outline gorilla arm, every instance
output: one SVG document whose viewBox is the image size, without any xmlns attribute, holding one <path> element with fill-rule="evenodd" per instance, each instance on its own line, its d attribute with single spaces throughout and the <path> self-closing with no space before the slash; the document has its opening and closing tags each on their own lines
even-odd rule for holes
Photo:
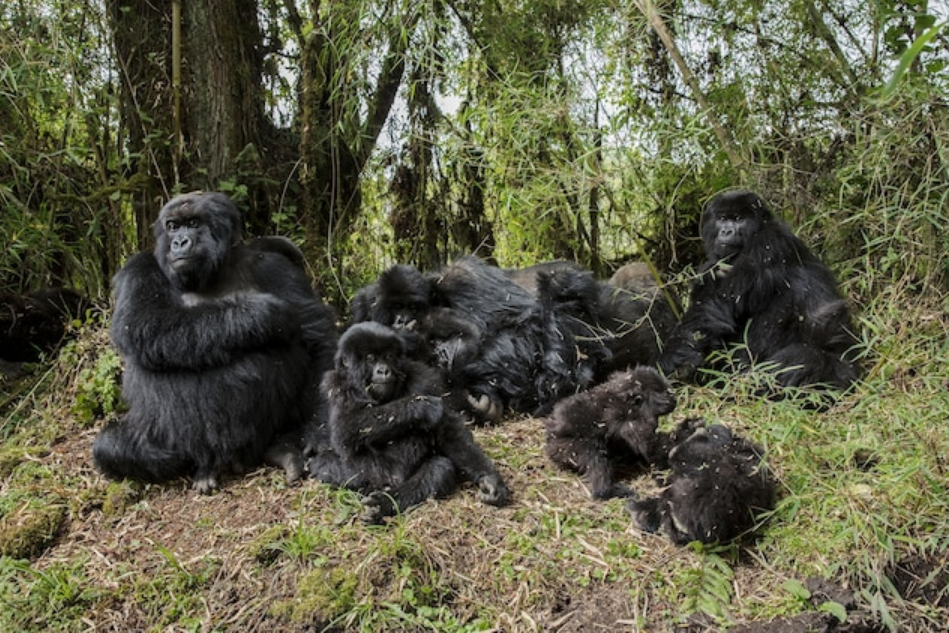
<svg viewBox="0 0 949 633">
<path fill-rule="evenodd" d="M 440 398 L 431 396 L 409 396 L 376 406 L 333 408 L 333 415 L 339 423 L 332 425 L 336 446 L 347 447 L 353 451 L 359 451 L 371 446 L 388 443 L 413 433 L 424 433 L 436 427 L 445 412 Z"/>
<path fill-rule="evenodd" d="M 229 364 L 242 351 L 252 350 L 268 343 L 289 341 L 300 333 L 298 321 L 287 303 L 272 295 L 253 289 L 205 299 L 199 295 L 191 307 L 186 306 L 181 293 L 174 289 L 151 253 L 140 253 L 132 258 L 116 276 L 114 282 L 115 306 L 111 329 L 113 340 L 123 355 L 149 370 L 197 370 Z M 226 262 L 221 271 L 222 275 L 240 275 L 239 271 L 229 271 Z"/>
</svg>

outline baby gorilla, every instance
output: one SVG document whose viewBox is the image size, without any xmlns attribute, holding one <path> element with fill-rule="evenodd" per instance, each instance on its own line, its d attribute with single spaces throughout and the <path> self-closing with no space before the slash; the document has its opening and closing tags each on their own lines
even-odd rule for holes
<svg viewBox="0 0 949 633">
<path fill-rule="evenodd" d="M 651 461 L 657 439 L 656 432 L 659 417 L 674 410 L 676 401 L 668 382 L 652 367 L 637 367 L 631 370 L 612 373 L 607 381 L 585 392 L 581 392 L 563 400 L 556 405 L 551 416 L 545 420 L 547 456 L 558 466 L 584 474 L 589 481 L 592 497 L 597 499 L 628 496 L 632 493 L 627 487 L 614 482 L 614 467 L 641 462 L 645 464 Z"/>
<path fill-rule="evenodd" d="M 321 450 L 307 464 L 311 476 L 322 481 L 367 493 L 363 520 L 368 523 L 382 523 L 384 519 L 432 497 L 445 497 L 457 488 L 458 475 L 475 483 L 483 502 L 498 506 L 508 504 L 510 492 L 491 460 L 483 453 L 459 414 L 445 406 L 441 397 L 444 387 L 438 371 L 407 357 L 403 339 L 391 328 L 372 321 L 353 325 L 340 339 L 334 369 L 325 376 L 322 387 L 330 408 L 329 427 L 331 450 Z"/>
<path fill-rule="evenodd" d="M 685 420 L 670 436 L 684 439 L 675 442 L 667 456 L 671 472 L 667 487 L 656 497 L 644 499 L 631 498 L 627 502 L 627 510 L 641 529 L 653 533 L 662 530 L 679 546 L 696 540 L 705 543 L 725 542 L 752 532 L 756 525 L 758 513 L 773 509 L 776 483 L 766 464 L 762 462 L 762 449 L 748 440 L 735 436 L 725 426 L 713 425 L 706 428 L 701 420 Z"/>
</svg>

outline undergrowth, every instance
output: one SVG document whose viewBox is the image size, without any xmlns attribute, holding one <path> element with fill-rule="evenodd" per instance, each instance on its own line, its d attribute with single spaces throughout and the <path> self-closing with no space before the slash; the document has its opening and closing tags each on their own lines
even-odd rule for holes
<svg viewBox="0 0 949 633">
<path fill-rule="evenodd" d="M 158 487 L 106 482 L 92 470 L 89 451 L 95 431 L 114 410 L 117 378 L 103 325 L 91 324 L 56 363 L 34 368 L 25 378 L 6 382 L 20 397 L 6 399 L 0 420 L 4 436 L 0 509 L 0 629 L 84 631 L 90 626 L 183 630 L 534 630 L 608 623 L 625 628 L 719 630 L 735 623 L 776 618 L 816 610 L 846 618 L 844 606 L 830 600 L 815 606 L 803 584 L 811 577 L 828 578 L 853 590 L 862 608 L 893 630 L 927 631 L 949 616 L 944 593 L 925 599 L 897 594 L 893 570 L 905 560 L 946 560 L 949 529 L 949 434 L 944 430 L 949 411 L 949 328 L 944 297 L 884 294 L 859 312 L 861 335 L 872 347 L 865 356 L 866 380 L 835 400 L 801 398 L 767 399 L 756 395 L 763 376 L 723 374 L 707 384 L 678 386 L 679 406 L 664 425 L 695 415 L 728 425 L 763 445 L 782 489 L 776 510 L 765 518 L 759 539 L 744 546 L 678 548 L 633 528 L 620 500 L 593 502 L 580 478 L 551 466 L 544 455 L 542 424 L 530 418 L 514 418 L 475 434 L 509 480 L 516 499 L 510 508 L 496 509 L 479 505 L 469 485 L 447 500 L 426 503 L 385 527 L 362 526 L 358 496 L 311 483 L 288 488 L 276 472 L 265 470 L 231 481 L 215 497 L 198 497 L 184 483 Z M 654 485 L 645 476 L 630 482 L 637 490 Z"/>
</svg>

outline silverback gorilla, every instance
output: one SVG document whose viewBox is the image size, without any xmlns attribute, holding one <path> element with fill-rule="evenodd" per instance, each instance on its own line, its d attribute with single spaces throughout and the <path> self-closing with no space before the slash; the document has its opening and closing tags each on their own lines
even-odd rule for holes
<svg viewBox="0 0 949 633">
<path fill-rule="evenodd" d="M 701 276 L 692 289 L 690 305 L 667 345 L 659 363 L 665 372 L 687 377 L 703 365 L 709 352 L 744 342 L 746 346 L 739 350 L 741 364 L 768 363 L 774 367 L 777 382 L 784 386 L 823 385 L 845 390 L 858 378 L 854 353 L 856 341 L 852 333 L 849 309 L 838 289 L 833 274 L 784 223 L 778 220 L 759 196 L 749 191 L 735 191 L 716 195 L 703 211 L 701 231 L 706 257 Z"/>
<path fill-rule="evenodd" d="M 270 236 L 243 244 L 240 213 L 228 197 L 219 193 L 192 193 L 175 197 L 163 207 L 154 228 L 157 241 L 154 252 L 142 252 L 131 258 L 113 281 L 115 303 L 111 331 L 113 341 L 124 360 L 123 395 L 130 408 L 124 417 L 105 426 L 92 447 L 95 464 L 107 477 L 162 482 L 190 475 L 197 491 L 207 494 L 218 488 L 221 474 L 239 473 L 265 462 L 285 468 L 290 481 L 302 474 L 302 456 L 294 441 L 280 435 L 301 428 L 317 407 L 319 377 L 331 364 L 337 335 L 332 311 L 317 298 L 302 267 L 302 255 L 290 241 Z"/>
</svg>

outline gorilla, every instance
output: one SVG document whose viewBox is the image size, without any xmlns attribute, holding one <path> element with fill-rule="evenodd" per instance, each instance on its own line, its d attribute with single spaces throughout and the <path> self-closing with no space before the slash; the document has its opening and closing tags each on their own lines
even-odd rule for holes
<svg viewBox="0 0 949 633">
<path fill-rule="evenodd" d="M 287 239 L 267 236 L 243 244 L 240 212 L 226 195 L 219 193 L 194 193 L 176 196 L 163 207 L 154 226 L 155 250 L 134 255 L 113 279 L 114 307 L 110 336 L 124 360 L 123 395 L 130 409 L 125 416 L 106 425 L 94 440 L 93 455 L 97 468 L 108 477 L 159 483 L 191 476 L 195 490 L 206 495 L 219 487 L 222 474 L 243 472 L 264 462 L 284 468 L 291 482 L 303 474 L 299 440 L 303 425 L 319 408 L 317 385 L 323 372 L 330 367 L 337 337 L 334 313 L 315 294 L 302 266 L 303 254 Z"/>
<path fill-rule="evenodd" d="M 69 321 L 81 318 L 92 305 L 86 297 L 73 289 L 62 287 L 50 287 L 23 295 L 4 292 L 0 294 L 0 361 L 15 364 L 39 361 L 43 355 L 56 351 L 62 342 L 67 338 Z"/>
<path fill-rule="evenodd" d="M 538 281 L 540 297 L 536 297 L 513 281 L 502 270 L 470 255 L 458 259 L 436 273 L 426 275 L 409 265 L 395 265 L 381 274 L 377 281 L 357 292 L 350 305 L 354 322 L 375 321 L 395 328 L 406 343 L 408 353 L 414 358 L 437 364 L 450 388 L 452 406 L 469 411 L 481 422 L 497 422 L 506 410 L 537 413 L 549 408 L 556 400 L 591 385 L 597 365 L 608 353 L 600 340 L 585 334 L 581 322 L 593 312 L 597 290 L 592 279 L 548 277 Z"/>
<path fill-rule="evenodd" d="M 631 496 L 625 507 L 641 530 L 652 533 L 662 531 L 678 546 L 697 540 L 706 543 L 725 542 L 748 535 L 755 527 L 760 513 L 774 509 L 776 483 L 767 465 L 762 460 L 763 450 L 754 443 L 734 435 L 723 425 L 705 426 L 701 420 L 687 419 L 671 435 L 675 440 L 665 458 L 671 471 L 666 487 L 656 497 L 641 499 Z"/>
<path fill-rule="evenodd" d="M 628 279 L 617 279 L 615 274 L 609 282 L 600 282 L 598 319 L 604 342 L 610 352 L 609 358 L 600 367 L 599 376 L 607 375 L 611 372 L 638 365 L 655 364 L 658 360 L 666 342 L 674 330 L 678 321 L 677 315 L 680 311 L 677 297 L 666 288 L 662 288 L 650 277 L 635 285 Z"/>
<path fill-rule="evenodd" d="M 664 372 L 687 378 L 704 365 L 710 352 L 735 346 L 740 364 L 765 363 L 774 368 L 776 380 L 782 386 L 822 385 L 846 390 L 858 377 L 849 307 L 839 291 L 833 274 L 785 224 L 776 219 L 762 198 L 749 191 L 734 191 L 716 195 L 703 210 L 701 231 L 706 257 L 699 280 L 693 285 L 690 304 L 658 362 Z"/>
<path fill-rule="evenodd" d="M 371 321 L 352 325 L 341 337 L 333 369 L 327 373 L 322 383 L 322 390 L 329 404 L 329 449 L 318 452 L 306 462 L 310 477 L 365 493 L 363 521 L 372 524 L 382 523 L 384 519 L 433 497 L 445 497 L 456 489 L 459 477 L 476 483 L 481 501 L 498 507 L 509 503 L 510 492 L 494 465 L 476 443 L 462 416 L 446 405 L 441 396 L 445 389 L 438 371 L 407 356 L 404 341 L 392 328 Z"/>
<path fill-rule="evenodd" d="M 574 395 L 556 404 L 550 417 L 545 419 L 547 455 L 557 466 L 584 474 L 589 482 L 592 498 L 599 499 L 628 496 L 633 493 L 625 486 L 614 482 L 614 469 L 637 464 L 648 466 L 656 450 L 658 417 L 673 412 L 677 402 L 667 381 L 652 367 L 638 367 L 633 369 L 614 373 L 607 381 L 588 390 Z"/>
</svg>

